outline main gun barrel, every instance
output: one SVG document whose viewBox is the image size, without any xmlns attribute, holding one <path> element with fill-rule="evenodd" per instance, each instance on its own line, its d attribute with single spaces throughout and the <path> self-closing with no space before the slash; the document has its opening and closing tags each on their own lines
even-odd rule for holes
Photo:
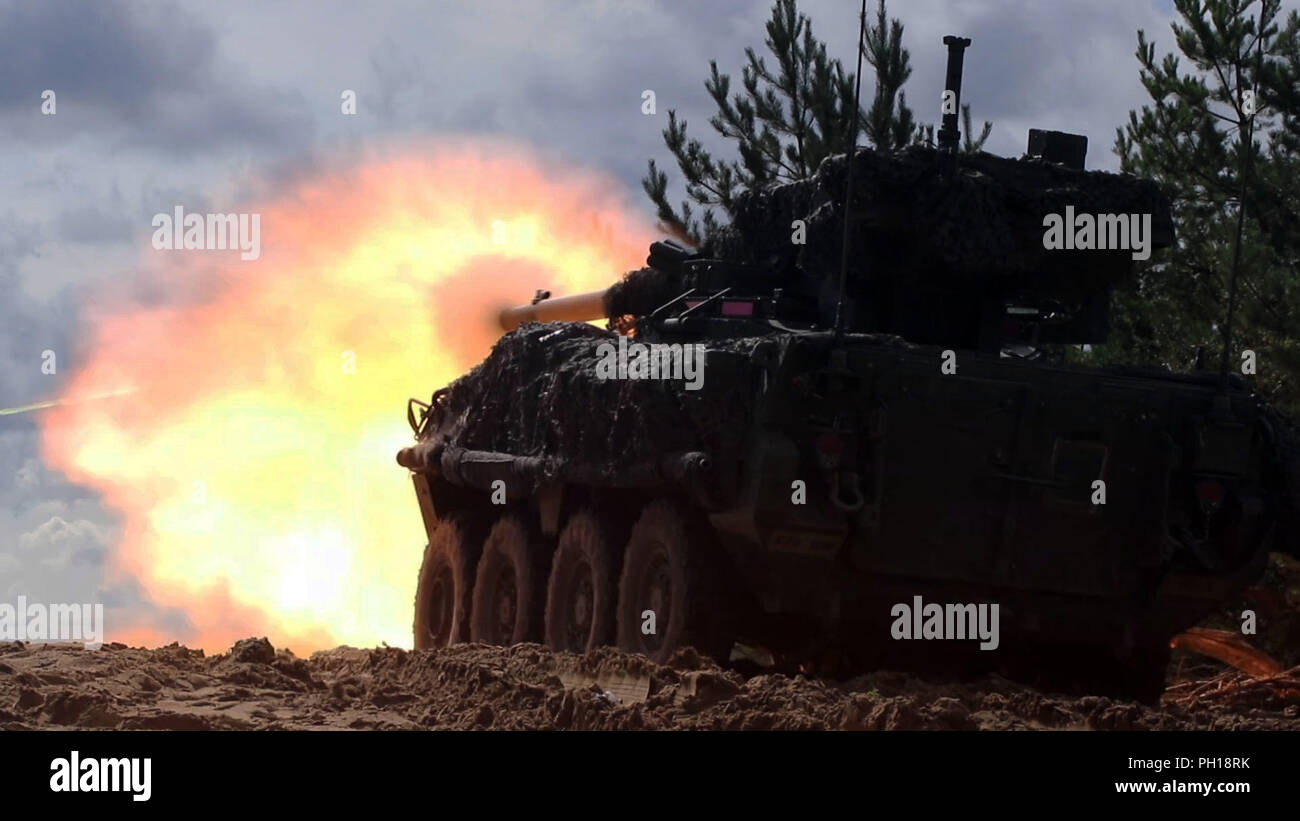
<svg viewBox="0 0 1300 821">
<path fill-rule="evenodd" d="M 536 299 L 532 304 L 505 308 L 500 311 L 497 320 L 504 331 L 513 330 L 525 322 L 576 321 L 589 321 L 606 317 L 605 298 L 607 291 L 603 290 L 555 298 Z"/>
</svg>

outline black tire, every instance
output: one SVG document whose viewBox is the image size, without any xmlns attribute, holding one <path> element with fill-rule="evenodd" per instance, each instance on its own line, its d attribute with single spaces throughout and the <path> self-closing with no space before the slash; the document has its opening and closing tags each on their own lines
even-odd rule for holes
<svg viewBox="0 0 1300 821">
<path fill-rule="evenodd" d="M 709 532 L 706 525 L 691 519 L 684 508 L 671 500 L 658 500 L 647 506 L 633 527 L 625 552 L 620 580 L 617 613 L 618 647 L 625 651 L 643 654 L 657 663 L 664 663 L 680 648 L 690 646 L 722 663 L 727 662 L 717 628 L 718 602 L 711 600 Z M 656 630 L 654 634 L 643 634 L 643 614 L 653 610 Z"/>
<path fill-rule="evenodd" d="M 612 643 L 615 631 L 615 610 L 618 593 L 615 529 L 608 521 L 584 509 L 571 517 L 560 534 L 548 581 L 544 626 L 544 642 L 554 650 L 581 653 Z"/>
<path fill-rule="evenodd" d="M 414 648 L 418 650 L 439 647 L 468 640 L 469 617 L 478 548 L 473 530 L 463 519 L 448 519 L 439 524 L 426 548 L 418 579 L 414 610 Z"/>
<path fill-rule="evenodd" d="M 504 517 L 494 524 L 485 541 L 481 558 L 478 563 L 471 608 L 470 637 L 473 642 L 500 645 L 539 641 L 541 632 L 541 617 L 544 603 L 546 570 L 544 553 L 535 529 L 520 516 L 511 514 Z"/>
<path fill-rule="evenodd" d="M 1167 642 L 1146 645 L 1136 653 L 1118 658 L 1118 685 L 1114 690 L 1119 696 L 1150 705 L 1158 704 L 1166 689 L 1166 680 L 1171 652 Z"/>
</svg>

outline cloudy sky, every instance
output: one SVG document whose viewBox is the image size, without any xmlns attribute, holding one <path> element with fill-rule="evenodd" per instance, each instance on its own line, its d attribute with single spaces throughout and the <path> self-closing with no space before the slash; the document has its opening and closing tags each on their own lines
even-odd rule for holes
<svg viewBox="0 0 1300 821">
<path fill-rule="evenodd" d="M 710 106 L 703 84 L 710 58 L 737 74 L 745 46 L 761 44 L 768 0 L 488 0 L 176 2 L 0 1 L 0 400 L 0 407 L 20 406 L 56 394 L 61 377 L 75 369 L 87 298 L 113 288 L 139 288 L 134 272 L 153 215 L 183 201 L 190 211 L 223 210 L 246 194 L 250 179 L 273 182 L 303 176 L 324 155 L 399 136 L 504 135 L 529 144 L 542 154 L 609 175 L 649 217 L 638 186 L 648 157 L 670 167 L 659 133 L 674 108 L 707 143 Z M 970 36 L 963 93 L 977 119 L 995 123 L 988 150 L 1018 155 L 1032 126 L 1087 134 L 1090 167 L 1114 168 L 1113 132 L 1144 99 L 1133 54 L 1137 29 L 1146 28 L 1162 53 L 1171 47 L 1172 3 L 1159 0 L 892 0 L 889 12 L 902 19 L 914 71 L 905 91 L 922 120 L 936 121 L 944 61 L 943 34 Z M 107 558 L 121 527 L 110 505 L 42 464 L 35 423 L 38 412 L 0 415 L 0 600 L 103 601 L 111 610 L 149 620 L 185 640 L 186 614 L 154 605 L 138 583 L 109 573 Z M 850 0 L 800 0 L 832 54 L 852 64 L 857 3 Z M 341 114 L 340 93 L 356 91 L 357 115 Z M 42 91 L 56 91 L 57 114 L 41 114 Z M 55 375 L 40 370 L 45 349 L 60 355 Z M 642 91 L 656 92 L 657 114 L 641 112 Z"/>
</svg>

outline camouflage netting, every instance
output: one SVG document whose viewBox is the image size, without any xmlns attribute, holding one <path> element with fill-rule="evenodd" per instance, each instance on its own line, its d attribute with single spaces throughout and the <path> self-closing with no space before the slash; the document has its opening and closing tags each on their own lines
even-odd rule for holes
<svg viewBox="0 0 1300 821">
<path fill-rule="evenodd" d="M 613 472 L 677 451 L 699 450 L 718 457 L 739 453 L 751 414 L 752 380 L 756 370 L 749 361 L 755 338 L 709 342 L 702 389 L 685 390 L 683 381 L 646 379 L 600 379 L 595 375 L 600 343 L 617 343 L 618 336 L 583 323 L 528 323 L 501 338 L 485 361 L 450 386 L 445 419 L 436 434 L 460 447 L 526 456 L 562 456 L 567 462 Z"/>
<path fill-rule="evenodd" d="M 960 168 L 950 181 L 936 171 L 937 150 L 915 147 L 888 154 L 862 149 L 855 154 L 853 214 L 860 222 L 850 234 L 850 277 L 897 278 L 960 287 L 974 283 L 997 282 L 1038 289 L 1089 293 L 1116 280 L 1130 269 L 1131 252 L 1045 250 L 1043 218 L 1072 206 L 1076 214 L 1150 214 L 1155 248 L 1172 244 L 1173 232 L 1169 203 L 1153 182 L 1128 175 L 1076 170 L 1037 159 L 1008 159 L 984 153 L 960 157 Z M 827 158 L 812 179 L 740 195 L 732 224 L 715 237 L 715 256 L 790 270 L 795 265 L 817 280 L 838 274 L 847 165 L 845 154 Z M 807 222 L 807 243 L 801 246 L 791 243 L 791 223 L 798 218 Z"/>
</svg>

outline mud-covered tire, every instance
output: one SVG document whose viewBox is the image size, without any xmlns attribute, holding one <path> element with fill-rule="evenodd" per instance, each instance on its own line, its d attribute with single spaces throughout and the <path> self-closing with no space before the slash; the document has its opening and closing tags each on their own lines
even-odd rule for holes
<svg viewBox="0 0 1300 821">
<path fill-rule="evenodd" d="M 544 626 L 544 642 L 554 650 L 581 653 L 612 643 L 615 632 L 615 611 L 618 594 L 617 551 L 619 547 L 614 524 L 590 511 L 582 510 L 573 515 L 561 531 L 548 582 Z"/>
<path fill-rule="evenodd" d="M 624 651 L 640 653 L 659 663 L 667 661 L 676 650 L 689 645 L 725 664 L 716 617 L 717 602 L 711 601 L 710 557 L 711 539 L 706 525 L 693 519 L 681 505 L 669 500 L 658 500 L 647 506 L 633 527 L 624 553 L 617 610 L 618 647 Z M 643 633 L 645 611 L 654 611 L 655 634 Z"/>
<path fill-rule="evenodd" d="M 545 558 L 536 529 L 520 515 L 510 514 L 498 520 L 487 535 L 478 564 L 472 599 L 470 623 L 470 638 L 473 642 L 501 645 L 538 641 L 541 635 L 541 619 L 544 603 L 546 573 Z"/>
<path fill-rule="evenodd" d="M 475 543 L 473 529 L 463 520 L 449 519 L 439 524 L 426 548 L 419 574 L 414 606 L 414 648 L 418 650 L 445 646 L 468 640 L 472 591 L 479 545 Z"/>
</svg>

